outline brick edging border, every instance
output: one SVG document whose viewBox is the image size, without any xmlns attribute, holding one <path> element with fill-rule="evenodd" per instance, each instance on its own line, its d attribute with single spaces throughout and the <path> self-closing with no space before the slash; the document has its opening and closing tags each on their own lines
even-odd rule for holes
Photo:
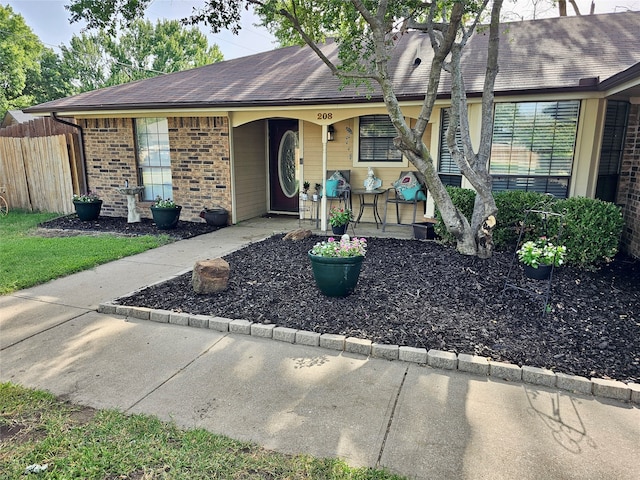
<svg viewBox="0 0 640 480">
<path fill-rule="evenodd" d="M 209 329 L 217 331 L 271 339 L 288 343 L 309 346 L 315 346 L 389 360 L 397 360 L 429 366 L 435 368 L 460 371 L 483 376 L 490 376 L 509 381 L 526 383 L 560 389 L 576 393 L 640 404 L 640 384 L 622 382 L 615 380 L 592 378 L 556 373 L 551 370 L 537 367 L 522 366 L 501 362 L 493 361 L 486 357 L 422 348 L 374 343 L 369 340 L 334 334 L 324 334 L 268 324 L 255 323 L 247 320 L 235 320 L 204 315 L 198 315 L 146 308 L 118 305 L 111 303 L 100 303 L 97 312 L 105 314 L 113 314 L 158 322 Z"/>
</svg>

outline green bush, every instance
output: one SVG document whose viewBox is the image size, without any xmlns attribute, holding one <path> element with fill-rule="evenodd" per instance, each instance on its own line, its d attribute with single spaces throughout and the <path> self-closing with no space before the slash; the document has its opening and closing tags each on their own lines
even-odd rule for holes
<svg viewBox="0 0 640 480">
<path fill-rule="evenodd" d="M 496 250 L 514 250 L 526 209 L 550 211 L 564 214 L 561 243 L 567 247 L 567 263 L 584 268 L 593 268 L 600 264 L 611 260 L 618 251 L 619 241 L 624 223 L 620 208 L 608 202 L 580 197 L 565 199 L 555 199 L 547 195 L 533 192 L 511 191 L 493 193 L 499 213 L 497 217 L 498 223 L 493 234 Z M 542 216 L 537 214 L 529 214 L 527 218 L 527 224 L 521 241 L 534 240 L 541 236 L 556 237 L 559 230 L 559 217 L 551 216 L 544 222 Z M 474 190 L 451 187 L 446 187 L 454 204 L 469 220 L 472 216 L 475 199 Z M 438 209 L 435 213 L 437 222 L 434 228 L 444 244 L 455 244 L 455 238 L 447 232 Z"/>
<path fill-rule="evenodd" d="M 466 218 L 470 221 L 473 212 L 475 199 L 476 194 L 474 190 L 455 187 L 446 187 L 447 190 L 454 204 L 463 214 Z M 434 231 L 440 238 L 443 243 L 450 244 L 455 244 L 456 242 L 455 237 L 447 231 L 438 208 L 436 206 L 435 213 L 435 217 L 437 221 L 436 225 L 434 227 Z"/>
<path fill-rule="evenodd" d="M 525 210 L 529 209 L 542 210 L 548 207 L 551 198 L 547 195 L 535 192 L 530 192 L 513 190 L 513 191 L 494 192 L 494 197 L 498 211 L 497 220 L 497 225 L 493 233 L 494 246 L 498 250 L 505 250 L 515 248 L 523 219 Z M 527 231 L 531 238 L 525 238 L 524 241 L 536 238 L 536 234 L 542 223 L 542 219 L 540 215 L 530 214 L 527 219 L 528 226 Z"/>
<path fill-rule="evenodd" d="M 612 260 L 618 251 L 620 238 L 624 224 L 621 209 L 613 203 L 581 197 L 557 200 L 554 204 L 554 211 L 565 214 L 562 235 L 562 242 L 567 248 L 567 263 L 585 268 L 591 268 L 601 263 Z"/>
</svg>

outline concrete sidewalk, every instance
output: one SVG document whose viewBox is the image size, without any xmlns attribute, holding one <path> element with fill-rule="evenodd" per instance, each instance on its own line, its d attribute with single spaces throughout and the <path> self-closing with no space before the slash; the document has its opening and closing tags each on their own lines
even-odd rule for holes
<svg viewBox="0 0 640 480">
<path fill-rule="evenodd" d="M 242 245 L 291 228 L 293 223 L 266 219 L 245 223 L 193 239 L 182 241 L 0 298 L 0 380 L 48 390 L 81 405 L 157 415 L 185 427 L 200 427 L 241 440 L 248 440 L 282 452 L 342 457 L 352 465 L 383 466 L 394 472 L 419 479 L 635 479 L 640 477 L 640 409 L 636 405 L 527 384 L 416 365 L 248 336 L 146 321 L 95 312 L 98 304 L 191 269 L 196 260 L 224 255 Z"/>
</svg>

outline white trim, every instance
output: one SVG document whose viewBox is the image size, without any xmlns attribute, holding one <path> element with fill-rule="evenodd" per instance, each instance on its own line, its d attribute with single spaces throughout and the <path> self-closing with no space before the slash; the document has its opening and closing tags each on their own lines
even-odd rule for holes
<svg viewBox="0 0 640 480">
<path fill-rule="evenodd" d="M 237 205 L 236 196 L 237 192 L 236 183 L 235 167 L 234 142 L 233 128 L 231 126 L 229 121 L 228 124 L 228 144 L 229 148 L 230 170 L 231 194 L 231 208 L 232 224 L 237 224 Z"/>
</svg>

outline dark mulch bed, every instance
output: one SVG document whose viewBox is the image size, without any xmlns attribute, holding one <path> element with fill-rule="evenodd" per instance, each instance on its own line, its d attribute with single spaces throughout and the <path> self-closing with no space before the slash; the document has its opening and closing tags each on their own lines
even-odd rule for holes
<svg viewBox="0 0 640 480">
<path fill-rule="evenodd" d="M 206 223 L 179 221 L 177 227 L 171 230 L 159 230 L 151 219 L 142 218 L 140 223 L 127 223 L 127 217 L 114 217 L 100 216 L 96 221 L 80 221 L 74 213 L 73 215 L 63 216 L 43 223 L 39 226 L 50 231 L 52 235 L 72 235 L 92 233 L 114 233 L 131 236 L 152 235 L 166 234 L 177 240 L 186 239 L 218 230 L 220 227 L 211 226 Z"/>
<path fill-rule="evenodd" d="M 550 368 L 557 372 L 633 382 L 640 382 L 640 262 L 622 256 L 594 273 L 570 267 L 559 268 L 554 275 L 549 313 L 541 315 L 542 302 L 539 296 L 512 289 L 501 295 L 513 254 L 498 252 L 489 261 L 461 256 L 454 249 L 432 242 L 372 238 L 356 291 L 346 299 L 331 299 L 323 296 L 315 287 L 307 252 L 319 237 L 296 242 L 283 241 L 281 236 L 276 236 L 225 257 L 232 269 L 228 291 L 219 294 L 196 295 L 190 286 L 191 275 L 187 274 L 119 300 L 122 304 L 249 320 L 323 333 L 333 333 L 369 339 L 375 342 L 471 353 L 517 364 Z M 521 286 L 540 289 L 541 283 L 525 280 L 512 272 L 512 277 Z"/>
</svg>

